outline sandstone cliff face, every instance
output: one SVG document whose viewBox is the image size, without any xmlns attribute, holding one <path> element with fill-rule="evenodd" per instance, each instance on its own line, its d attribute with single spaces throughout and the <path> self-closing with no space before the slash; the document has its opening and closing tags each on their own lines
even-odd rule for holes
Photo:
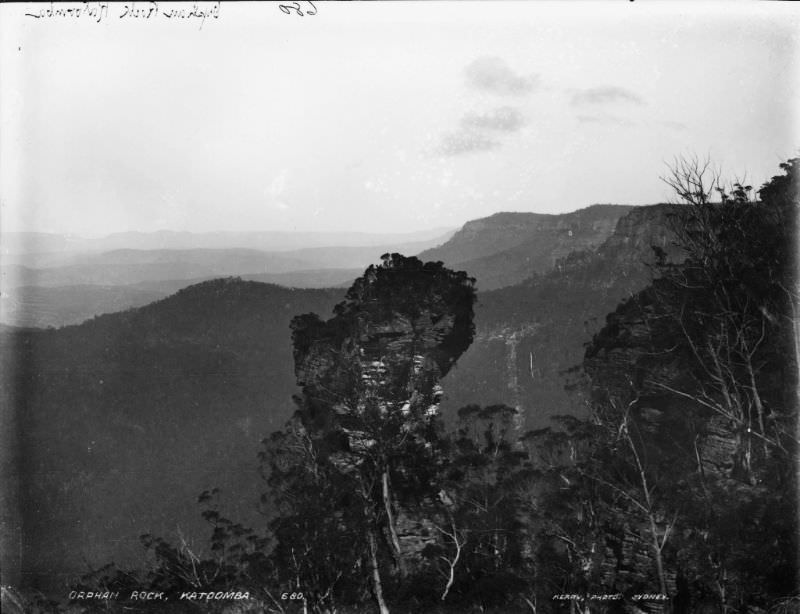
<svg viewBox="0 0 800 614">
<path fill-rule="evenodd" d="M 687 210 L 686 205 L 659 204 L 650 206 L 633 208 L 624 216 L 620 218 L 614 231 L 598 249 L 598 253 L 606 258 L 613 259 L 620 263 L 653 262 L 653 246 L 664 250 L 669 258 L 676 261 L 686 256 L 674 245 L 673 227 L 681 224 L 681 219 Z"/>
<path fill-rule="evenodd" d="M 419 257 L 424 260 L 441 260 L 450 268 L 465 271 L 477 279 L 478 290 L 491 290 L 516 284 L 536 274 L 550 271 L 559 259 L 576 250 L 595 249 L 613 233 L 618 220 L 629 211 L 631 207 L 616 205 L 595 205 L 572 213 L 553 215 L 517 212 L 511 213 L 499 213 L 489 217 L 469 222 L 444 245 L 421 253 Z"/>
<path fill-rule="evenodd" d="M 448 414 L 469 403 L 487 404 L 504 403 L 521 411 L 516 426 L 522 431 L 549 425 L 549 416 L 561 414 L 583 414 L 587 402 L 578 391 L 570 392 L 564 388 L 578 380 L 580 372 L 570 372 L 582 363 L 586 345 L 604 324 L 606 316 L 623 300 L 646 286 L 651 280 L 650 264 L 654 262 L 655 254 L 651 245 L 662 246 L 673 259 L 681 256 L 674 250 L 669 225 L 674 208 L 671 204 L 633 208 L 616 223 L 613 233 L 595 250 L 575 252 L 556 262 L 555 269 L 513 286 L 479 294 L 476 316 L 477 334 L 474 343 L 460 360 L 456 369 L 442 382 L 446 397 L 441 410 Z"/>
</svg>

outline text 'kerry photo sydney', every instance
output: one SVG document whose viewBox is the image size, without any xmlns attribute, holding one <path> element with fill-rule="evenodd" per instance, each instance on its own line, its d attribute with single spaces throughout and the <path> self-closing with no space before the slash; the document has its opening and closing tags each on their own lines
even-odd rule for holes
<svg viewBox="0 0 800 614">
<path fill-rule="evenodd" d="M 13 2 L 0 5 L 0 564 L 4 614 L 787 614 L 800 612 L 798 497 L 800 298 L 797 270 L 800 153 L 800 5 L 791 3 L 446 1 L 444 2 Z"/>
</svg>

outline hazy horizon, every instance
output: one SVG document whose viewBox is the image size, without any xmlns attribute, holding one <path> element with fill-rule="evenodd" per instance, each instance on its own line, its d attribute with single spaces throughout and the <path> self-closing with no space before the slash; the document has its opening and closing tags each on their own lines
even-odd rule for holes
<svg viewBox="0 0 800 614">
<path fill-rule="evenodd" d="M 623 203 L 593 203 L 568 210 L 553 212 L 544 212 L 532 210 L 497 210 L 479 218 L 466 219 L 461 223 L 450 226 L 422 227 L 408 230 L 394 231 L 390 229 L 368 230 L 355 230 L 320 229 L 314 230 L 292 229 L 288 230 L 261 228 L 239 230 L 222 228 L 196 231 L 171 228 L 157 228 L 144 230 L 131 228 L 113 230 L 99 234 L 56 232 L 48 232 L 37 230 L 20 230 L 0 231 L 0 235 L 42 234 L 89 240 L 107 238 L 114 235 L 133 234 L 155 235 L 160 234 L 183 234 L 202 235 L 225 234 L 269 234 L 324 235 L 362 235 L 368 237 L 405 237 L 411 240 L 418 236 L 433 237 L 458 231 L 468 222 L 504 214 L 530 214 L 551 216 L 568 214 L 598 206 L 644 207 L 662 204 L 654 202 L 634 205 Z"/>
<path fill-rule="evenodd" d="M 129 229 L 113 230 L 99 234 L 88 234 L 49 232 L 45 232 L 37 230 L 21 230 L 1 231 L 0 235 L 38 234 L 60 236 L 69 238 L 92 239 L 106 238 L 113 235 L 130 234 L 145 234 L 149 235 L 166 234 L 186 234 L 199 235 L 222 234 L 265 234 L 269 233 L 280 234 L 329 235 L 344 235 L 348 234 L 369 236 L 404 237 L 412 238 L 418 235 L 434 235 L 438 233 L 444 234 L 457 230 L 460 226 L 424 228 L 400 232 L 380 231 L 340 230 L 282 230 L 262 229 L 240 230 L 217 229 L 198 231 L 182 230 L 167 228 L 158 228 L 150 230 Z"/>
<path fill-rule="evenodd" d="M 42 232 L 94 238 L 120 232 L 240 232 L 244 231 L 406 233 L 458 228 L 467 221 L 502 211 L 563 213 L 600 203 L 643 205 L 671 200 L 669 189 L 659 180 L 670 160 L 682 154 L 708 155 L 730 180 L 745 177 L 755 188 L 778 172 L 779 163 L 798 154 L 797 124 L 799 11 L 789 3 L 597 4 L 494 2 L 319 3 L 316 16 L 285 15 L 276 4 L 224 3 L 203 22 L 162 18 L 171 5 L 162 2 L 151 19 L 124 17 L 124 5 L 112 5 L 103 19 L 28 16 L 48 9 L 46 4 L 3 4 L 0 25 L 1 120 L 0 221 L 4 232 Z M 215 3 L 197 3 L 210 11 Z"/>
</svg>

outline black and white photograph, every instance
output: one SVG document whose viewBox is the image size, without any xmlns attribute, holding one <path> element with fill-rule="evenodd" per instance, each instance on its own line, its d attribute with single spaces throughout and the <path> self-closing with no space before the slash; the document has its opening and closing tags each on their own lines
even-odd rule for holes
<svg viewBox="0 0 800 614">
<path fill-rule="evenodd" d="M 789 2 L 681 2 L 389 1 L 163 2 L 0 2 L 0 578 L 4 614 L 792 614 L 800 612 L 799 522 L 800 298 L 797 261 L 800 158 L 800 5 Z"/>
</svg>

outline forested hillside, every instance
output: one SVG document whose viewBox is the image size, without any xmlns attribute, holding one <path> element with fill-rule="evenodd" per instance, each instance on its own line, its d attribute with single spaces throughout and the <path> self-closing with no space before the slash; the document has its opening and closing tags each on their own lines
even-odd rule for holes
<svg viewBox="0 0 800 614">
<path fill-rule="evenodd" d="M 195 279 L 152 279 L 133 284 L 113 285 L 92 284 L 59 286 L 26 286 L 7 288 L 3 290 L 3 319 L 18 327 L 57 328 L 63 326 L 78 324 L 96 316 L 143 306 L 164 298 L 184 288 L 219 277 L 210 275 Z M 346 286 L 359 275 L 362 269 L 325 269 L 301 270 L 283 273 L 262 273 L 237 275 L 240 279 L 280 285 L 289 288 L 325 288 Z"/>
<path fill-rule="evenodd" d="M 41 536 L 24 549 L 24 567 L 34 574 L 33 582 L 77 572 L 80 559 L 129 561 L 138 551 L 137 536 L 145 529 L 172 535 L 176 520 L 185 532 L 197 531 L 201 521 L 190 504 L 201 489 L 221 485 L 232 502 L 249 497 L 259 439 L 291 416 L 294 387 L 291 372 L 291 343 L 288 325 L 292 315 L 309 311 L 326 314 L 345 291 L 294 290 L 233 280 L 195 284 L 173 296 L 139 309 L 98 317 L 83 324 L 58 330 L 9 334 L 2 339 L 18 371 L 11 391 L 22 419 L 23 476 L 37 485 L 23 498 L 24 534 Z M 634 276 L 617 269 L 619 256 L 584 254 L 575 272 L 571 265 L 535 278 L 520 287 L 480 294 L 476 307 L 477 339 L 443 381 L 442 414 L 453 419 L 458 408 L 469 403 L 506 403 L 519 408 L 518 428 L 547 424 L 551 406 L 580 407 L 565 391 L 563 371 L 578 364 L 594 323 L 631 290 L 642 286 L 647 275 L 640 259 L 648 258 L 647 240 L 631 243 L 631 237 L 617 237 L 618 251 L 630 260 Z M 637 233 L 662 232 L 657 209 L 634 210 Z M 535 354 L 534 377 L 530 376 L 530 357 Z M 99 473 L 97 467 L 113 467 L 111 474 Z M 103 523 L 78 519 L 104 517 Z M 247 515 L 246 502 L 236 507 Z"/>
<path fill-rule="evenodd" d="M 228 502 L 237 513 L 252 521 L 257 517 L 259 471 L 256 456 L 260 439 L 284 422 L 292 411 L 293 380 L 289 324 L 295 314 L 310 311 L 328 312 L 344 293 L 339 290 L 295 290 L 253 282 L 218 280 L 189 287 L 169 298 L 135 310 L 98 317 L 83 324 L 52 331 L 5 332 L 1 334 L 3 365 L 3 411 L 16 411 L 18 471 L 22 485 L 19 511 L 22 517 L 21 554 L 26 583 L 52 590 L 86 565 L 112 560 L 131 562 L 139 559 L 138 535 L 149 530 L 173 536 L 178 526 L 187 538 L 201 536 L 203 523 L 192 506 L 198 493 L 209 486 L 219 485 L 232 495 Z"/>
<path fill-rule="evenodd" d="M 152 305 L 54 331 L 3 331 L 3 355 L 15 357 L 13 377 L 4 378 L 4 406 L 16 408 L 21 510 L 23 584 L 49 589 L 79 572 L 78 562 L 118 563 L 83 578 L 83 589 L 188 591 L 249 589 L 255 608 L 291 611 L 574 612 L 786 612 L 796 605 L 796 541 L 797 297 L 794 264 L 798 161 L 792 160 L 754 196 L 749 185 L 725 188 L 690 162 L 675 174 L 703 188 L 679 194 L 685 203 L 632 209 L 598 249 L 575 252 L 519 285 L 477 294 L 469 275 L 394 253 L 366 271 L 349 290 L 292 290 L 237 279 L 200 283 Z M 211 541 L 201 540 L 203 521 L 212 525 Z M 280 592 L 302 596 L 281 606 Z M 710 201 L 716 187 L 723 202 Z"/>
</svg>

